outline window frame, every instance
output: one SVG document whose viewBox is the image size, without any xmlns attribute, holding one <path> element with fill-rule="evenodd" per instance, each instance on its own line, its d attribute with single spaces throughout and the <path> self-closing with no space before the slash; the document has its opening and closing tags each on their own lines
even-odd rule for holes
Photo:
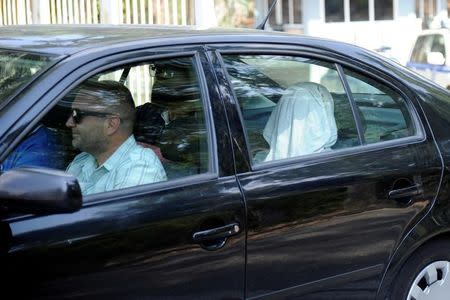
<svg viewBox="0 0 450 300">
<path fill-rule="evenodd" d="M 327 20 L 326 8 L 327 4 L 327 0 L 320 0 L 324 2 L 321 8 L 322 10 L 322 17 L 324 23 L 338 23 L 361 22 L 373 22 L 394 21 L 396 18 L 397 8 L 394 0 L 392 0 L 392 9 L 391 7 L 392 14 L 392 18 L 380 19 L 382 18 L 377 18 L 376 13 L 376 5 L 375 1 L 368 0 L 368 20 L 352 20 L 351 3 L 350 5 L 351 0 L 342 0 L 343 2 L 342 10 L 343 10 L 343 20 Z"/>
<path fill-rule="evenodd" d="M 274 10 L 269 17 L 269 23 L 272 27 L 277 28 L 281 28 L 287 26 L 290 28 L 303 29 L 304 25 L 302 6 L 302 0 L 284 0 L 288 2 L 286 3 L 283 1 L 278 1 L 274 8 Z M 265 7 L 267 13 L 273 2 L 267 0 L 267 4 Z M 299 8 L 299 15 L 295 15 L 295 7 Z M 285 22 L 285 16 L 287 16 L 287 22 Z M 296 22 L 298 18 L 300 22 Z M 287 6 L 283 5 L 287 3 Z"/>
<path fill-rule="evenodd" d="M 344 22 L 349 19 L 349 15 L 348 17 L 347 14 L 348 9 L 346 9 L 347 4 L 345 0 L 341 0 L 343 5 L 342 8 L 342 20 L 340 19 L 341 15 L 339 12 L 339 19 L 335 19 L 327 20 L 327 0 L 324 0 L 324 7 L 323 5 L 324 12 L 323 10 L 324 19 L 325 23 L 337 23 Z"/>
<path fill-rule="evenodd" d="M 83 206 L 114 199 L 129 198 L 138 195 L 156 192 L 173 188 L 185 186 L 209 180 L 219 178 L 219 174 L 218 151 L 215 127 L 206 78 L 201 56 L 206 54 L 199 47 L 194 45 L 178 51 L 171 47 L 151 48 L 115 53 L 109 56 L 100 57 L 81 65 L 76 71 L 69 74 L 63 79 L 69 83 L 53 85 L 49 90 L 57 90 L 55 94 L 47 92 L 42 99 L 36 100 L 33 107 L 39 106 L 41 109 L 37 112 L 33 110 L 26 113 L 30 115 L 27 124 L 26 129 L 21 132 L 1 155 L 0 160 L 3 161 L 26 136 L 43 117 L 68 93 L 74 88 L 90 77 L 108 70 L 128 65 L 137 65 L 156 60 L 184 57 L 192 57 L 193 67 L 196 72 L 205 121 L 205 128 L 207 132 L 208 162 L 208 171 L 200 174 L 196 174 L 170 180 L 141 185 L 105 192 L 83 196 Z M 20 121 L 26 119 L 25 115 L 19 119 Z M 48 103 L 43 104 L 44 100 Z"/>
<path fill-rule="evenodd" d="M 392 18 L 390 18 L 390 15 L 388 18 L 384 18 L 379 16 L 377 16 L 377 2 L 375 1 L 373 1 L 373 17 L 375 21 L 387 21 L 394 20 L 395 18 L 395 9 L 394 11 L 395 6 L 394 1 L 396 0 L 390 0 L 392 1 L 391 6 Z M 386 14 L 382 15 L 385 16 L 385 15 Z"/>
<path fill-rule="evenodd" d="M 228 85 L 230 86 L 234 104 L 239 116 L 246 144 L 246 152 L 250 166 L 250 171 L 255 171 L 273 167 L 289 165 L 295 163 L 306 163 L 325 160 L 329 158 L 356 154 L 364 152 L 380 150 L 386 148 L 397 147 L 415 143 L 420 143 L 426 140 L 425 128 L 421 121 L 412 97 L 406 94 L 412 94 L 405 85 L 378 70 L 366 65 L 359 65 L 344 60 L 340 60 L 331 58 L 325 54 L 313 53 L 313 49 L 298 50 L 294 49 L 278 50 L 265 45 L 264 49 L 249 49 L 248 45 L 240 49 L 238 45 L 234 45 L 233 49 L 223 49 L 216 47 L 221 66 L 228 79 Z M 385 85 L 403 97 L 405 101 L 405 106 L 409 113 L 412 125 L 416 134 L 410 136 L 381 142 L 366 144 L 362 144 L 355 146 L 290 158 L 260 163 L 255 163 L 252 158 L 249 140 L 243 116 L 227 70 L 222 58 L 223 55 L 267 55 L 296 56 L 304 58 L 315 59 L 337 65 L 340 70 L 338 73 L 342 82 L 341 76 L 345 76 L 342 67 L 346 68 Z M 349 92 L 349 87 L 346 79 L 343 83 L 345 91 L 352 107 L 352 111 L 358 132 L 359 139 L 365 140 L 362 131 L 362 124 L 358 114 L 355 109 L 357 105 Z"/>
<path fill-rule="evenodd" d="M 349 20 L 352 22 L 360 22 L 369 21 L 370 19 L 369 7 L 370 5 L 369 0 L 364 0 L 366 5 L 367 10 L 364 9 L 364 15 L 363 13 L 364 18 L 354 19 L 357 17 L 361 17 L 361 14 L 362 10 L 359 10 L 355 8 L 362 8 L 360 7 L 354 7 L 355 9 L 355 11 L 352 11 L 352 1 L 356 6 L 360 3 L 356 4 L 355 4 L 354 0 L 349 0 L 349 5 L 350 9 L 349 14 Z"/>
</svg>

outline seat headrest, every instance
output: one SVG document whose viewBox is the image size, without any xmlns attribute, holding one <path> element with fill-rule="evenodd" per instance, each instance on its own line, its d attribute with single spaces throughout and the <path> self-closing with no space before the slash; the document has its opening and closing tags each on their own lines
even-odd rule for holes
<svg viewBox="0 0 450 300">
<path fill-rule="evenodd" d="M 204 163 L 208 161 L 207 142 L 207 136 L 204 121 L 196 119 L 194 116 L 187 116 L 175 119 L 168 124 L 163 131 L 161 138 L 161 142 L 159 145 L 162 155 L 169 160 L 175 162 L 184 164 L 195 170 L 195 173 L 204 172 L 207 167 Z"/>
<path fill-rule="evenodd" d="M 160 107 L 152 103 L 146 103 L 136 107 L 136 119 L 134 127 L 134 134 L 135 138 L 138 142 L 142 142 L 148 144 L 154 145 L 154 144 L 158 143 L 165 125 L 165 122 L 162 116 L 163 109 Z"/>
</svg>

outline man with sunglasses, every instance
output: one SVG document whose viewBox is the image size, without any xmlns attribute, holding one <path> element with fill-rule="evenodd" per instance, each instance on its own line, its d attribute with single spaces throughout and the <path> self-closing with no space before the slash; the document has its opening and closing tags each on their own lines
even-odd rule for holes
<svg viewBox="0 0 450 300">
<path fill-rule="evenodd" d="M 75 96 L 72 106 L 71 113 L 65 125 L 72 129 L 72 145 L 82 151 L 68 166 L 67 172 L 75 176 L 79 181 L 83 195 L 86 195 L 108 191 L 166 180 L 165 171 L 155 153 L 150 149 L 139 146 L 136 142 L 133 135 L 133 127 L 135 119 L 135 106 L 130 92 L 124 85 L 114 81 L 87 81 L 75 90 Z"/>
</svg>

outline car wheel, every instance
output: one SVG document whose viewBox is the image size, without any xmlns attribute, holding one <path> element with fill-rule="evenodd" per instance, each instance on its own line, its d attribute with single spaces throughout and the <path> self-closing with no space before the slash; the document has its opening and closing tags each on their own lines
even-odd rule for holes
<svg viewBox="0 0 450 300">
<path fill-rule="evenodd" d="M 426 245 L 422 247 L 410 257 L 402 268 L 393 286 L 393 293 L 390 299 L 409 300 L 445 300 L 450 299 L 450 241 L 445 240 L 441 240 Z"/>
</svg>

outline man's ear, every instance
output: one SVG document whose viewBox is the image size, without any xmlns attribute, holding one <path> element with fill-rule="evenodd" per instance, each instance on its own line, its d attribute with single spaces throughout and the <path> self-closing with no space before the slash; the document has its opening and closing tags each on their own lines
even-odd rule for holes
<svg viewBox="0 0 450 300">
<path fill-rule="evenodd" d="M 121 124 L 121 119 L 117 116 L 111 116 L 113 117 L 108 117 L 106 121 L 106 129 L 107 135 L 112 135 L 116 132 L 117 132 Z"/>
</svg>

